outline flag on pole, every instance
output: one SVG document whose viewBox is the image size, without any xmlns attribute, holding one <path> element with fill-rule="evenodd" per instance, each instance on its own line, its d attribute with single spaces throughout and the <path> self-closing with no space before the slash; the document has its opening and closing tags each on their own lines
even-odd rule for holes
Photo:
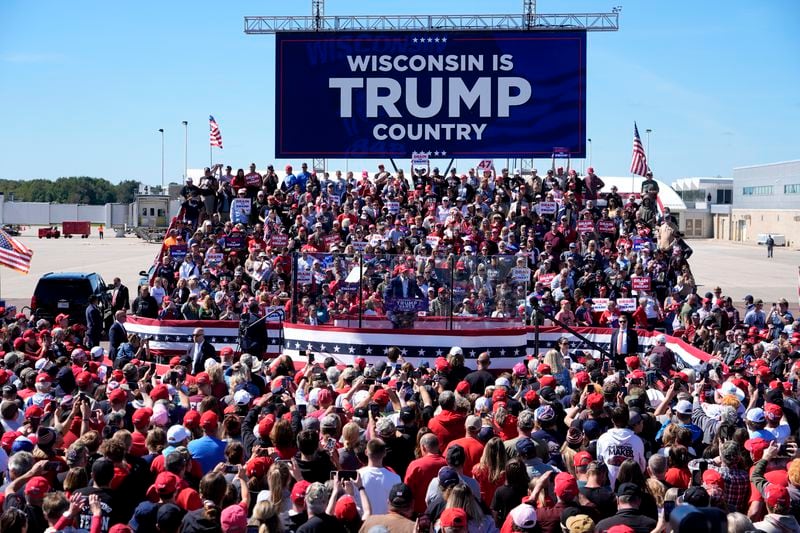
<svg viewBox="0 0 800 533">
<path fill-rule="evenodd" d="M 647 164 L 645 152 L 641 141 L 636 123 L 634 123 L 634 131 L 633 150 L 631 167 L 630 169 L 631 173 L 641 176 L 646 176 L 649 169 Z"/>
<path fill-rule="evenodd" d="M 29 273 L 31 260 L 33 252 L 21 243 L 0 229 L 0 265 L 2 265 L 25 274 Z"/>
<path fill-rule="evenodd" d="M 210 144 L 212 147 L 215 146 L 221 149 L 223 148 L 222 139 L 221 133 L 218 125 L 213 116 L 209 116 L 210 124 Z"/>
</svg>

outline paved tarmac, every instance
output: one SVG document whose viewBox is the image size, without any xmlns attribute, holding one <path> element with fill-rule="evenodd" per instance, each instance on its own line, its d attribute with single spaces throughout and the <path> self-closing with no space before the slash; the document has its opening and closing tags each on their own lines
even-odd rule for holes
<svg viewBox="0 0 800 533">
<path fill-rule="evenodd" d="M 748 294 L 764 300 L 766 308 L 781 298 L 787 298 L 791 310 L 796 311 L 798 307 L 798 266 L 800 266 L 800 251 L 791 248 L 781 247 L 774 247 L 774 258 L 768 259 L 765 247 L 754 245 L 712 240 L 692 240 L 687 241 L 694 251 L 690 263 L 701 294 L 710 291 L 718 284 L 723 290 L 723 294 L 731 296 L 739 308 L 743 297 Z"/>
<path fill-rule="evenodd" d="M 34 252 L 30 275 L 24 275 L 0 266 L 0 298 L 19 308 L 30 303 L 30 298 L 40 276 L 48 272 L 78 271 L 83 272 L 97 271 L 109 284 L 116 275 L 130 288 L 132 300 L 139 280 L 139 271 L 148 269 L 158 251 L 158 245 L 146 242 L 132 235 L 120 239 L 107 232 L 104 241 L 99 239 L 95 229 L 89 239 L 37 239 L 36 228 L 29 228 L 19 239 Z M 784 296 L 789 301 L 791 310 L 798 310 L 798 266 L 800 262 L 800 250 L 775 247 L 774 259 L 766 259 L 766 248 L 759 246 L 710 240 L 690 240 L 694 253 L 690 261 L 701 293 L 712 290 L 717 284 L 739 304 L 744 295 L 751 294 L 756 298 L 762 298 L 768 306 Z"/>
<path fill-rule="evenodd" d="M 122 283 L 129 287 L 132 301 L 139 279 L 138 271 L 148 269 L 159 249 L 159 245 L 145 242 L 134 235 L 129 235 L 123 238 L 114 237 L 112 232 L 106 231 L 104 240 L 100 240 L 94 227 L 90 237 L 86 239 L 77 238 L 41 239 L 36 238 L 37 228 L 29 228 L 18 239 L 34 252 L 30 273 L 26 275 L 0 266 L 0 297 L 19 309 L 30 304 L 30 300 L 39 278 L 48 272 L 98 272 L 107 283 L 111 284 L 114 277 L 120 277 Z"/>
</svg>

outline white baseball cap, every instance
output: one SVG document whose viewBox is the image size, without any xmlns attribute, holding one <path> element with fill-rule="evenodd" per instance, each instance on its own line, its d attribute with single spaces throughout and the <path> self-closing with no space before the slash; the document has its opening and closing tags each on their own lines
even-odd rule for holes
<svg viewBox="0 0 800 533">
<path fill-rule="evenodd" d="M 168 444 L 174 445 L 182 442 L 190 438 L 190 434 L 188 430 L 182 425 L 174 425 L 169 428 L 167 434 L 167 438 Z"/>
</svg>

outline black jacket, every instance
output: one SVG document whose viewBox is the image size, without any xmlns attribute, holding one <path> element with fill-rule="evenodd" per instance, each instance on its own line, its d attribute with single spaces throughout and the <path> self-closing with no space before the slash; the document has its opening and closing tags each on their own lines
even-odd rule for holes
<svg viewBox="0 0 800 533">
<path fill-rule="evenodd" d="M 618 525 L 625 525 L 633 529 L 635 533 L 649 533 L 655 528 L 657 521 L 644 515 L 637 510 L 633 509 L 623 509 L 618 511 L 615 515 L 600 521 L 596 525 L 595 531 L 599 532 L 603 532 L 612 527 Z"/>
<path fill-rule="evenodd" d="M 611 335 L 610 346 L 610 352 L 618 368 L 625 368 L 624 357 L 631 355 L 637 354 L 639 350 L 638 336 L 635 330 L 629 327 L 626 331 L 627 337 L 627 354 L 621 354 L 617 353 L 617 342 L 620 330 L 618 329 L 614 330 Z"/>
<path fill-rule="evenodd" d="M 108 336 L 109 334 L 109 356 L 112 361 L 116 358 L 116 354 L 119 347 L 122 343 L 127 342 L 127 333 L 123 325 L 116 320 L 109 329 Z"/>
<path fill-rule="evenodd" d="M 212 344 L 205 339 L 200 347 L 201 355 L 195 363 L 194 358 L 194 344 L 192 343 L 187 350 L 187 355 L 192 361 L 192 374 L 195 375 L 205 370 L 204 364 L 207 359 L 212 359 L 219 361 L 214 348 Z"/>
</svg>

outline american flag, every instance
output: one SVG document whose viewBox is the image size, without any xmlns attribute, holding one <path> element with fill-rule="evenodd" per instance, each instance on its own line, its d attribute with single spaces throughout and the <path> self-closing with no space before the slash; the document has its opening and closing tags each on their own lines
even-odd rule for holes
<svg viewBox="0 0 800 533">
<path fill-rule="evenodd" d="M 633 150 L 631 167 L 630 169 L 631 173 L 642 176 L 646 175 L 649 169 L 647 164 L 645 152 L 641 141 L 636 123 L 634 123 L 634 131 Z"/>
<path fill-rule="evenodd" d="M 33 252 L 0 228 L 0 264 L 17 271 L 27 274 L 30 269 L 30 264 Z"/>
<path fill-rule="evenodd" d="M 218 147 L 221 149 L 223 148 L 222 139 L 221 133 L 218 125 L 213 116 L 209 116 L 210 126 L 210 145 Z"/>
</svg>

